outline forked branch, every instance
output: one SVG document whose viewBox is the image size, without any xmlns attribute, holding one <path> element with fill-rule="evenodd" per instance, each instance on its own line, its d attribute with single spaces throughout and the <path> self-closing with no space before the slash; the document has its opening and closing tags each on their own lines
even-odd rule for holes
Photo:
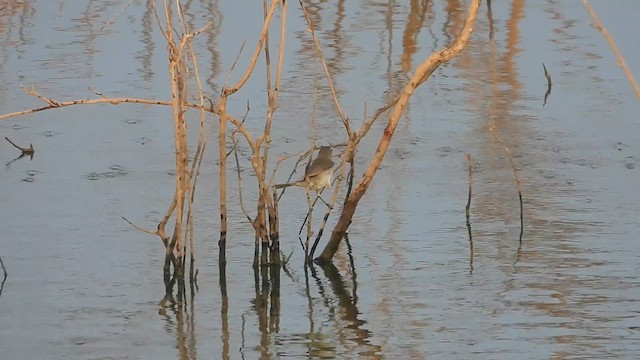
<svg viewBox="0 0 640 360">
<path fill-rule="evenodd" d="M 409 81 L 405 86 L 394 106 L 394 110 L 388 122 L 376 151 L 357 187 L 349 196 L 345 202 L 341 216 L 333 231 L 330 239 L 324 250 L 316 261 L 322 262 L 329 262 L 336 252 L 350 224 L 358 203 L 368 188 L 383 159 L 399 121 L 411 97 L 417 88 L 442 64 L 450 60 L 460 52 L 468 42 L 479 10 L 480 0 L 471 0 L 466 20 L 464 26 L 452 44 L 446 48 L 434 53 L 421 64 L 417 68 Z"/>
</svg>

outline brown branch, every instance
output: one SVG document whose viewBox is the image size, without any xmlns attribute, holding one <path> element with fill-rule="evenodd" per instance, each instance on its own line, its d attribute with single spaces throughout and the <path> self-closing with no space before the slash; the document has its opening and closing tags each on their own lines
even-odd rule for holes
<svg viewBox="0 0 640 360">
<path fill-rule="evenodd" d="M 19 150 L 20 150 L 22 155 L 33 155 L 35 151 L 32 144 L 31 143 L 29 148 L 25 148 L 20 146 L 16 144 L 7 137 L 4 138 L 12 145 Z"/>
<path fill-rule="evenodd" d="M 191 42 L 188 42 L 189 56 L 193 64 L 194 72 L 199 98 L 199 103 L 202 108 L 200 110 L 200 125 L 198 145 L 194 157 L 191 170 L 188 177 L 194 181 L 190 186 L 190 195 L 188 205 L 187 220 L 189 235 L 190 263 L 190 278 L 192 282 L 194 279 L 193 275 L 195 266 L 195 248 L 194 233 L 193 206 L 198 177 L 200 170 L 209 132 L 205 131 L 206 112 L 204 110 L 204 92 L 199 72 L 197 57 L 193 46 Z M 198 32 L 194 33 L 193 37 L 206 28 L 213 24 L 209 21 L 208 24 Z M 181 23 L 186 27 L 184 20 L 181 18 Z"/>
<path fill-rule="evenodd" d="M 409 81 L 401 92 L 399 100 L 395 103 L 393 113 L 390 118 L 374 155 L 357 187 L 346 200 L 340 217 L 332 233 L 331 238 L 317 261 L 322 262 L 330 261 L 337 250 L 351 222 L 358 203 L 368 188 L 383 159 L 399 121 L 410 99 L 417 87 L 421 84 L 442 64 L 453 58 L 464 48 L 470 37 L 480 4 L 480 0 L 471 0 L 465 24 L 453 43 L 446 48 L 434 53 L 421 64 L 417 68 Z"/>
<path fill-rule="evenodd" d="M 104 98 L 106 97 L 100 92 L 96 90 L 96 89 L 92 87 L 88 87 L 89 90 L 96 95 Z"/>
<path fill-rule="evenodd" d="M 134 0 L 130 0 L 123 8 L 110 19 L 100 28 L 98 32 L 102 33 L 104 29 L 108 26 L 117 18 L 132 4 Z"/>
<path fill-rule="evenodd" d="M 8 274 L 6 270 L 6 268 L 1 257 L 0 258 L 0 266 L 2 267 L 3 273 L 3 279 L 0 285 L 0 297 L 2 294 L 5 282 L 8 276 Z"/>
<path fill-rule="evenodd" d="M 310 252 L 307 259 L 304 260 L 307 262 L 311 262 L 328 221 L 331 212 L 334 208 L 337 201 L 338 196 L 344 176 L 346 164 L 352 157 L 355 151 L 355 142 L 350 142 L 341 157 L 341 162 L 339 166 L 339 173 L 334 182 L 333 187 L 334 191 L 331 198 L 319 229 Z"/>
<path fill-rule="evenodd" d="M 237 148 L 238 141 L 235 138 L 235 133 L 231 133 L 231 136 L 233 144 L 233 149 L 232 151 L 234 154 L 236 165 L 236 170 L 237 174 L 238 182 L 239 204 L 241 210 L 249 222 L 253 226 L 255 227 L 254 222 L 244 204 L 242 192 L 242 180 L 238 155 Z"/>
<path fill-rule="evenodd" d="M 587 0 L 583 0 L 583 3 L 589 13 L 593 19 L 595 23 L 595 27 L 602 32 L 608 42 L 614 53 L 617 59 L 618 63 L 622 68 L 628 80 L 636 94 L 640 100 L 640 89 L 637 84 L 634 78 L 623 57 L 615 43 L 612 37 L 604 27 L 594 11 L 590 5 Z"/>
<path fill-rule="evenodd" d="M 105 104 L 117 105 L 124 103 L 132 103 L 152 105 L 170 106 L 174 105 L 172 101 L 152 99 L 132 98 L 113 98 L 87 99 L 83 99 L 60 102 L 56 100 L 46 98 L 35 91 L 35 89 L 31 89 L 27 93 L 41 99 L 46 99 L 45 102 L 51 101 L 50 105 L 0 115 L 0 120 L 31 114 L 43 111 L 61 108 L 78 105 Z M 251 135 L 240 120 L 226 113 L 227 120 L 235 126 L 246 139 L 248 143 L 253 144 L 254 142 Z M 218 106 L 206 106 L 189 102 L 184 102 L 184 107 L 201 110 L 219 115 L 221 114 Z"/>
<path fill-rule="evenodd" d="M 265 19 L 264 23 L 259 39 L 258 43 L 250 61 L 250 63 L 243 76 L 232 88 L 227 88 L 223 91 L 228 95 L 230 95 L 238 91 L 246 82 L 252 73 L 259 56 L 260 52 L 265 41 L 265 37 L 267 36 L 269 26 L 272 18 L 275 11 L 276 5 L 282 1 L 280 0 L 273 0 L 270 8 Z"/>
<path fill-rule="evenodd" d="M 548 98 L 551 93 L 552 87 L 552 81 L 551 76 L 546 67 L 544 63 L 542 64 L 543 66 L 544 74 L 547 80 L 547 84 L 548 84 L 547 90 L 544 96 L 543 103 L 543 107 L 546 105 L 547 101 Z"/>
<path fill-rule="evenodd" d="M 157 11 L 156 0 L 151 0 L 153 5 L 154 14 L 157 22 L 157 24 L 166 41 L 169 42 L 169 38 L 167 36 L 167 31 L 163 28 L 162 23 L 159 16 Z"/>
<path fill-rule="evenodd" d="M 294 169 L 290 175 L 288 180 L 285 182 L 290 182 L 297 167 L 300 162 L 309 155 L 310 151 L 311 150 L 307 150 L 303 152 L 298 152 L 293 154 L 285 155 L 279 157 L 274 167 L 270 180 L 268 184 L 270 186 L 273 184 L 277 170 L 282 162 L 286 161 L 290 158 L 297 156 L 300 156 L 299 160 L 297 161 L 295 167 L 294 165 Z M 299 155 L 304 154 L 301 156 Z"/>
<path fill-rule="evenodd" d="M 520 223 L 521 227 L 520 232 L 520 243 L 522 240 L 524 226 L 523 207 L 522 193 L 521 188 L 521 181 L 517 171 L 516 165 L 510 150 L 504 142 L 497 134 L 495 130 L 495 126 L 491 126 L 489 130 L 496 139 L 503 147 L 507 155 L 511 165 L 514 175 L 516 183 L 519 198 L 520 212 Z"/>
<path fill-rule="evenodd" d="M 144 233 L 152 235 L 158 235 L 159 237 L 159 233 L 156 229 L 156 231 L 145 229 L 135 224 L 122 215 L 121 218 L 133 227 L 138 230 Z"/>
<path fill-rule="evenodd" d="M 255 224 L 249 213 L 246 209 L 244 205 L 242 190 L 242 178 L 241 176 L 239 160 L 237 148 L 238 142 L 235 138 L 236 131 L 231 132 L 230 136 L 233 144 L 233 149 L 231 150 L 234 154 L 236 165 L 236 169 L 238 181 L 239 204 L 242 212 L 255 229 Z M 249 102 L 247 102 L 246 112 L 245 113 L 242 122 L 244 123 L 248 114 L 250 110 Z"/>
<path fill-rule="evenodd" d="M 306 20 L 309 27 L 308 31 L 310 32 L 318 57 L 320 60 L 329 86 L 332 96 L 334 104 L 344 126 L 348 136 L 348 138 L 351 138 L 352 134 L 348 118 L 345 115 L 340 104 L 335 87 L 323 54 L 322 49 L 318 40 L 315 34 L 313 23 L 304 5 L 302 0 L 299 0 L 300 7 L 304 14 Z"/>
<path fill-rule="evenodd" d="M 359 142 L 369 131 L 372 126 L 379 117 L 388 110 L 397 104 L 400 99 L 400 95 L 397 95 L 392 101 L 376 110 L 373 115 L 362 124 L 361 128 L 357 132 L 355 139 L 356 142 Z"/>
<path fill-rule="evenodd" d="M 34 87 L 28 88 L 24 86 L 22 86 L 23 90 L 28 94 L 38 98 L 39 99 L 53 107 L 60 107 L 61 105 L 56 101 L 52 99 L 48 98 L 45 97 L 36 92 L 35 88 Z"/>
<path fill-rule="evenodd" d="M 99 99 L 84 99 L 59 102 L 49 99 L 53 102 L 46 106 L 19 111 L 2 115 L 0 115 L 0 120 L 2 120 L 15 117 L 39 112 L 54 109 L 77 105 L 100 104 L 110 104 L 115 105 L 123 103 L 133 103 L 169 106 L 171 105 L 171 101 L 158 100 L 152 99 L 124 98 L 103 98 Z M 192 108 L 199 108 L 199 105 L 188 103 L 185 105 Z M 39 95 L 34 95 L 35 97 L 44 98 Z M 210 109 L 206 109 L 204 110 L 211 111 Z"/>
<path fill-rule="evenodd" d="M 465 156 L 467 161 L 468 167 L 468 200 L 465 209 L 467 225 L 468 224 L 470 223 L 470 209 L 472 197 L 472 191 L 473 173 L 472 158 L 471 154 L 466 153 Z"/>
</svg>

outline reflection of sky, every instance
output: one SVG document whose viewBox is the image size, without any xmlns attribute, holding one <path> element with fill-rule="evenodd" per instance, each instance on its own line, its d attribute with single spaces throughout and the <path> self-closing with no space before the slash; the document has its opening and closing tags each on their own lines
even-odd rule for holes
<svg viewBox="0 0 640 360">
<path fill-rule="evenodd" d="M 464 358 L 479 352 L 506 358 L 526 350 L 531 357 L 546 358 L 558 353 L 631 355 L 638 351 L 627 331 L 633 325 L 627 316 L 637 310 L 637 205 L 638 136 L 637 101 L 608 44 L 580 2 L 525 2 L 519 21 L 513 22 L 512 3 L 493 1 L 495 43 L 490 45 L 485 1 L 471 42 L 459 58 L 441 68 L 416 92 L 381 167 L 355 215 L 350 234 L 358 273 L 358 319 L 365 322 L 355 329 L 338 297 L 333 297 L 328 283 L 323 291 L 311 283 L 316 329 L 340 352 L 365 341 L 380 346 L 388 357 L 441 354 L 448 358 Z M 23 145 L 33 142 L 37 152 L 33 161 L 16 161 L 1 174 L 3 214 L 0 250 L 12 276 L 0 301 L 0 324 L 0 346 L 17 354 L 25 336 L 40 340 L 33 356 L 46 353 L 83 355 L 77 343 L 105 349 L 115 342 L 129 355 L 162 354 L 153 358 L 174 358 L 175 325 L 158 321 L 156 304 L 162 293 L 159 273 L 162 250 L 158 240 L 133 231 L 119 218 L 123 215 L 151 229 L 163 214 L 173 192 L 173 131 L 168 108 L 130 105 L 61 109 L 2 122 L 0 133 Z M 20 85 L 35 85 L 43 94 L 61 100 L 93 97 L 88 85 L 108 96 L 169 97 L 166 48 L 154 17 L 143 2 L 135 2 L 100 35 L 99 30 L 123 5 L 92 1 L 80 8 L 68 2 L 39 2 L 4 18 L 0 52 L 0 105 L 3 113 L 41 105 L 21 92 Z M 308 4 L 345 111 L 356 126 L 361 121 L 365 101 L 369 115 L 390 97 L 385 91 L 398 91 L 407 79 L 401 59 L 409 59 L 412 67 L 450 39 L 464 14 L 459 9 L 453 21 L 445 14 L 463 1 L 432 2 L 420 28 L 408 30 L 410 4 L 349 2 Z M 315 72 L 318 80 L 317 133 L 319 143 L 340 143 L 344 135 L 297 3 L 290 1 L 284 71 L 274 126 L 273 155 L 301 150 L 309 146 Z M 220 353 L 220 333 L 216 262 L 218 218 L 216 134 L 212 133 L 199 184 L 196 223 L 202 291 L 198 296 L 198 344 L 201 357 Z M 251 354 L 260 336 L 248 298 L 253 297 L 250 263 L 253 234 L 237 207 L 236 173 L 228 173 L 231 230 L 229 256 L 231 347 Z M 283 249 L 287 255 L 293 250 L 293 280 L 283 277 L 281 331 L 273 336 L 286 354 L 305 354 L 308 327 L 297 233 L 304 214 L 304 194 L 291 188 L 280 203 Z M 254 49 L 263 10 L 249 11 L 241 1 L 222 1 L 219 10 L 223 15 L 214 47 L 206 35 L 196 39 L 201 76 L 222 85 L 242 43 L 247 41 L 230 81 L 240 78 Z M 639 7 L 636 3 L 593 1 L 592 5 L 637 77 L 640 72 L 640 51 L 629 28 Z M 265 105 L 264 55 L 260 56 L 254 76 L 230 102 L 230 110 L 239 117 L 250 100 L 249 129 L 261 130 Z M 512 171 L 502 149 L 488 131 L 492 124 L 513 152 L 522 177 L 525 206 L 525 234 L 518 265 L 513 266 L 518 248 L 518 203 Z M 475 165 L 472 222 L 474 237 L 474 269 L 470 275 L 469 242 L 463 220 L 468 185 L 464 152 L 472 153 Z M 387 119 L 382 117 L 359 149 L 356 174 L 362 174 Z M 197 28 L 213 17 L 208 7 L 192 4 L 190 22 Z M 542 68 L 543 61 L 553 77 L 553 91 L 545 108 L 541 107 L 546 84 Z M 116 164 L 128 170 L 126 175 L 88 180 L 89 173 L 106 174 Z M 278 14 L 272 28 L 271 62 L 277 62 Z M 244 176 L 245 201 L 251 205 L 253 176 Z M 2 140 L 0 151 L 7 163 L 16 152 Z M 344 251 L 340 251 L 336 264 L 347 275 Z M 33 183 L 21 182 L 29 170 L 38 170 Z M 245 344 L 240 341 L 242 319 L 247 319 Z M 284 163 L 276 180 L 286 175 L 293 162 Z M 589 348 L 597 335 L 600 348 Z M 244 146 L 241 161 L 250 156 Z M 219 88 L 208 91 L 216 98 Z"/>
</svg>

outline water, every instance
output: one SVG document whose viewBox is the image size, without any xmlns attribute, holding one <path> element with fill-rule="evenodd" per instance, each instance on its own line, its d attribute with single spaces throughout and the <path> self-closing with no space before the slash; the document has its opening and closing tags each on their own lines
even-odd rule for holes
<svg viewBox="0 0 640 360">
<path fill-rule="evenodd" d="M 356 213 L 347 244 L 343 244 L 331 267 L 304 272 L 297 232 L 304 217 L 305 197 L 300 191 L 289 190 L 280 203 L 283 253 L 293 253 L 290 265 L 271 283 L 263 283 L 251 267 L 254 234 L 239 210 L 234 173 L 229 174 L 230 227 L 225 288 L 217 265 L 218 211 L 216 146 L 209 146 L 199 183 L 196 216 L 199 287 L 193 298 L 187 289 L 186 307 L 162 309 L 158 304 L 166 292 L 162 281 L 163 247 L 158 239 L 132 229 L 121 216 L 152 230 L 168 206 L 173 192 L 173 140 L 170 108 L 145 105 L 81 105 L 0 121 L 0 133 L 22 146 L 35 145 L 35 157 L 13 161 L 20 153 L 4 140 L 0 144 L 4 168 L 0 177 L 1 226 L 0 253 L 8 273 L 0 299 L 0 347 L 3 359 L 346 358 L 546 359 L 551 358 L 634 358 L 640 351 L 638 320 L 640 310 L 637 181 L 640 135 L 637 113 L 638 102 L 606 41 L 580 2 L 492 2 L 491 18 L 484 2 L 469 45 L 457 59 L 439 69 L 414 95 L 382 165 Z M 34 86 L 43 95 L 60 101 L 97 97 L 88 87 L 112 97 L 170 98 L 165 45 L 149 2 L 135 2 L 101 32 L 101 28 L 124 6 L 124 2 L 92 1 L 82 4 L 60 1 L 12 1 L 0 6 L 0 113 L 42 106 L 43 102 L 25 94 L 19 86 Z M 397 2 L 307 2 L 345 111 L 357 128 L 366 105 L 368 115 L 399 91 L 413 69 L 434 50 L 447 45 L 461 27 L 467 3 L 454 0 Z M 315 135 L 320 143 L 344 142 L 344 135 L 297 3 L 289 2 L 284 72 L 273 130 L 274 155 L 303 151 Z M 261 26 L 262 7 L 230 2 L 191 2 L 186 3 L 187 22 L 195 29 L 212 19 L 215 28 L 196 39 L 201 74 L 208 92 L 215 99 L 245 39 L 247 43 L 230 78 L 237 82 L 247 65 Z M 592 5 L 636 76 L 640 71 L 640 52 L 628 25 L 640 8 L 637 3 L 593 1 Z M 250 81 L 230 102 L 230 111 L 241 117 L 249 100 L 248 128 L 258 131 L 265 117 L 264 64 L 262 56 Z M 512 152 L 522 180 L 525 228 L 521 243 L 517 194 L 513 173 L 503 148 L 488 130 L 493 126 Z M 360 175 L 374 150 L 387 118 L 381 118 L 361 146 L 355 166 Z M 473 155 L 474 174 L 470 242 L 464 215 L 468 183 L 465 152 Z M 552 93 L 543 107 L 546 85 L 542 62 L 553 76 Z M 251 202 L 253 177 L 245 176 L 245 201 Z M 272 28 L 272 60 L 276 55 L 278 24 Z M 288 162 L 276 178 L 284 180 L 294 163 Z M 314 84 L 318 85 L 315 120 L 312 124 Z M 250 156 L 245 145 L 240 159 Z"/>
</svg>

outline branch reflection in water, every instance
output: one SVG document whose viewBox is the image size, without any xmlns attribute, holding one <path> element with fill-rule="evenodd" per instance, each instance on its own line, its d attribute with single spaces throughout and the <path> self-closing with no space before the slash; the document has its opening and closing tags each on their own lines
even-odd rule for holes
<svg viewBox="0 0 640 360">
<path fill-rule="evenodd" d="M 341 274 L 337 267 L 331 263 L 321 266 L 310 264 L 304 268 L 304 275 L 296 273 L 295 268 L 284 269 L 285 277 L 294 284 L 295 293 L 306 298 L 308 329 L 305 333 L 286 333 L 281 327 L 281 266 L 254 266 L 254 296 L 250 301 L 250 307 L 241 315 L 241 324 L 238 324 L 239 332 L 240 357 L 268 359 L 284 355 L 289 356 L 302 355 L 289 352 L 301 349 L 291 345 L 295 342 L 304 344 L 304 355 L 309 358 L 339 358 L 344 354 L 355 355 L 364 359 L 382 359 L 382 347 L 371 343 L 372 331 L 362 328 L 366 323 L 358 308 L 357 275 L 348 237 L 346 241 L 348 252 L 348 279 Z M 221 315 L 221 359 L 230 359 L 230 345 L 234 340 L 229 328 L 228 316 L 229 306 L 225 265 L 220 266 Z M 186 344 L 184 354 L 181 358 L 195 359 L 196 351 L 195 343 L 187 343 L 193 333 L 179 332 L 179 344 Z M 251 344 L 250 325 L 253 315 L 257 319 L 256 323 L 259 334 L 259 342 Z M 177 316 L 179 329 L 181 319 L 192 320 L 181 315 Z M 284 317 L 296 315 L 285 312 Z"/>
<path fill-rule="evenodd" d="M 180 359 L 187 359 L 194 360 L 198 358 L 197 355 L 195 315 L 195 294 L 198 290 L 196 281 L 190 281 L 189 292 L 189 297 L 187 298 L 185 282 L 181 276 L 175 270 L 172 274 L 165 271 L 164 276 L 165 294 L 160 303 L 160 307 L 159 314 L 164 317 L 168 328 L 176 328 L 176 346 Z M 177 287 L 177 295 L 173 295 L 174 287 Z"/>
</svg>

